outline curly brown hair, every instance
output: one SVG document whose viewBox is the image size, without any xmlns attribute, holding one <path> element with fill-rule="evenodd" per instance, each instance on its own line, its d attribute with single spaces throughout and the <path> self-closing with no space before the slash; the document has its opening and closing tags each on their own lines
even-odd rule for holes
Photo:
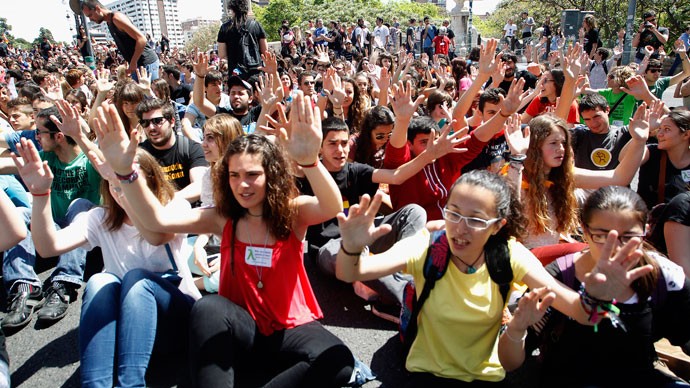
<svg viewBox="0 0 690 388">
<path fill-rule="evenodd" d="M 527 157 L 524 163 L 524 174 L 529 186 L 524 199 L 528 215 L 530 232 L 540 234 L 547 231 L 552 215 L 557 221 L 557 232 L 562 233 L 569 233 L 576 229 L 577 221 L 577 205 L 574 193 L 574 158 L 572 149 L 570 132 L 566 122 L 553 114 L 547 113 L 531 120 L 529 124 L 531 134 Z M 566 140 L 564 158 L 560 167 L 552 168 L 547 175 L 542 153 L 542 147 L 547 137 L 557 130 L 563 131 Z M 551 202 L 555 211 L 554 215 L 549 214 L 548 202 Z M 553 183 L 547 188 L 547 180 Z"/>
<path fill-rule="evenodd" d="M 281 147 L 273 143 L 263 136 L 252 134 L 234 139 L 229 145 L 222 159 L 218 164 L 213 173 L 213 189 L 216 208 L 219 214 L 235 222 L 246 215 L 248 210 L 240 205 L 234 195 L 227 195 L 232 192 L 229 183 L 229 162 L 233 156 L 243 154 L 260 155 L 263 169 L 266 176 L 266 197 L 263 204 L 262 218 L 269 225 L 269 229 L 272 235 L 281 240 L 287 239 L 291 232 L 296 210 L 291 204 L 291 200 L 299 195 L 287 156 Z"/>
<path fill-rule="evenodd" d="M 369 108 L 370 103 L 366 95 L 358 86 L 354 79 L 349 77 L 342 78 L 343 83 L 350 83 L 353 87 L 354 91 L 351 104 L 348 108 L 347 121 L 351 134 L 357 133 L 359 132 L 366 113 Z"/>
<path fill-rule="evenodd" d="M 173 199 L 175 194 L 175 190 L 171 183 L 165 179 L 165 176 L 156 159 L 150 154 L 142 148 L 138 148 L 136 154 L 135 160 L 139 165 L 139 176 L 145 178 L 148 187 L 161 204 L 165 205 Z M 102 179 L 100 190 L 103 200 L 103 206 L 105 209 L 105 216 L 104 223 L 110 231 L 115 231 L 120 229 L 126 216 L 124 209 L 118 204 L 112 196 L 109 189 L 109 183 L 106 179 Z"/>
</svg>

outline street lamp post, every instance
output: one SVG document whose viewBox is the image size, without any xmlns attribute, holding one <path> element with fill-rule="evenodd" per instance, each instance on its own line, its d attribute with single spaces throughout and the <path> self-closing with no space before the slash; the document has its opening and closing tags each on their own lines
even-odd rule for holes
<svg viewBox="0 0 690 388">
<path fill-rule="evenodd" d="M 469 6 L 468 27 L 468 45 L 470 52 L 474 45 L 473 42 L 472 30 L 473 26 L 473 0 L 469 0 Z"/>
</svg>

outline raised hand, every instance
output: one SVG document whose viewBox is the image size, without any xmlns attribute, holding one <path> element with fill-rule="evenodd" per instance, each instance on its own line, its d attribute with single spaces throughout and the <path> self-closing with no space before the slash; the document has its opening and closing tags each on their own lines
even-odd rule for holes
<svg viewBox="0 0 690 388">
<path fill-rule="evenodd" d="M 261 55 L 264 65 L 262 68 L 265 73 L 270 74 L 275 74 L 278 70 L 277 58 L 275 54 L 271 51 L 267 51 Z"/>
<path fill-rule="evenodd" d="M 686 50 L 685 45 L 681 39 L 679 39 L 674 42 L 674 51 L 679 55 L 680 55 L 686 52 Z"/>
<path fill-rule="evenodd" d="M 397 119 L 410 120 L 421 103 L 426 99 L 421 94 L 413 103 L 412 98 L 412 87 L 410 82 L 405 83 L 401 81 L 394 85 L 393 86 L 393 95 L 391 103 L 394 112 Z"/>
<path fill-rule="evenodd" d="M 525 155 L 529 147 L 530 137 L 530 130 L 528 126 L 524 128 L 524 134 L 521 128 L 521 119 L 518 113 L 512 115 L 506 120 L 504 134 L 512 155 Z"/>
<path fill-rule="evenodd" d="M 519 108 L 523 99 L 528 95 L 529 95 L 529 91 L 523 92 L 523 90 L 525 83 L 525 78 L 521 78 L 518 80 L 513 80 L 506 96 L 507 97 L 500 96 L 501 103 L 498 104 L 500 105 L 504 115 L 511 115 L 516 112 Z"/>
<path fill-rule="evenodd" d="M 645 142 L 648 139 L 650 130 L 650 111 L 646 109 L 647 107 L 646 103 L 642 103 L 637 109 L 635 113 L 631 119 L 629 123 L 629 131 L 632 138 L 638 140 Z"/>
<path fill-rule="evenodd" d="M 97 153 L 93 151 L 88 151 L 87 156 L 92 165 L 96 170 L 102 178 L 115 185 L 119 187 L 120 182 L 117 178 L 113 169 L 107 161 L 101 158 Z"/>
<path fill-rule="evenodd" d="M 342 84 L 342 80 L 335 71 L 334 69 L 329 69 L 327 76 L 330 80 L 330 84 L 332 85 L 332 89 L 330 91 L 326 91 L 329 99 L 334 107 L 342 107 L 343 102 L 346 97 L 346 93 L 344 88 Z"/>
<path fill-rule="evenodd" d="M 208 71 L 209 56 L 203 52 L 199 52 L 196 59 L 192 58 L 193 70 L 196 75 L 200 77 L 206 76 L 209 70 Z"/>
<path fill-rule="evenodd" d="M 602 248 L 600 257 L 596 259 L 597 263 L 592 271 L 585 276 L 585 288 L 590 295 L 598 299 L 608 301 L 614 299 L 626 300 L 629 296 L 629 289 L 632 282 L 653 270 L 651 264 L 634 268 L 643 254 L 641 248 L 641 239 L 633 238 L 618 249 L 618 233 L 614 230 L 610 230 L 605 243 Z"/>
<path fill-rule="evenodd" d="M 261 130 L 268 135 L 277 135 L 284 132 L 286 137 L 290 135 L 291 130 L 290 123 L 285 113 L 286 109 L 282 103 L 277 103 L 277 110 L 278 120 L 274 119 L 271 115 L 265 115 L 267 121 L 270 126 L 260 126 Z M 277 137 L 280 139 L 280 136 Z"/>
<path fill-rule="evenodd" d="M 378 191 L 372 199 L 368 194 L 362 196 L 359 203 L 350 207 L 347 216 L 342 212 L 337 215 L 338 222 L 343 246 L 348 252 L 361 252 L 364 246 L 370 245 L 379 238 L 392 230 L 391 225 L 385 223 L 377 227 L 374 224 L 374 220 L 378 212 L 383 196 L 382 192 Z"/>
<path fill-rule="evenodd" d="M 147 70 L 144 66 L 140 66 L 136 71 L 138 82 L 139 87 L 140 87 L 145 90 L 149 90 L 151 87 L 151 83 L 152 81 L 150 76 Z"/>
<path fill-rule="evenodd" d="M 134 159 L 138 143 L 138 132 L 136 129 L 132 130 L 129 139 L 126 133 L 119 115 L 115 106 L 104 102 L 97 110 L 97 115 L 93 122 L 93 127 L 98 138 L 99 142 L 99 146 L 106 160 L 112 167 L 115 172 L 120 175 L 126 175 L 132 172 Z"/>
<path fill-rule="evenodd" d="M 619 88 L 624 91 L 624 92 L 633 96 L 639 100 L 646 100 L 651 93 L 644 79 L 641 75 L 636 75 L 632 77 L 625 80 L 627 87 L 623 86 Z"/>
<path fill-rule="evenodd" d="M 110 71 L 106 69 L 97 72 L 96 77 L 96 82 L 98 93 L 107 93 L 113 88 L 114 84 L 110 79 Z"/>
<path fill-rule="evenodd" d="M 46 162 L 42 161 L 38 151 L 32 142 L 22 137 L 16 148 L 21 160 L 16 154 L 12 153 L 12 158 L 24 183 L 32 194 L 43 194 L 48 193 L 52 186 L 53 178 L 53 174 Z"/>
<path fill-rule="evenodd" d="M 661 124 L 661 120 L 666 113 L 665 103 L 661 100 L 655 100 L 650 104 L 649 111 L 649 118 L 650 132 L 655 133 L 659 129 Z"/>
<path fill-rule="evenodd" d="M 449 153 L 462 153 L 467 151 L 467 148 L 459 148 L 457 147 L 470 139 L 467 126 L 456 132 L 452 133 L 450 132 L 453 127 L 452 122 L 447 125 L 445 125 L 441 132 L 440 136 L 436 137 L 435 130 L 432 129 L 431 136 L 432 141 L 428 141 L 426 150 L 427 152 L 433 160 L 439 159 Z"/>
<path fill-rule="evenodd" d="M 326 63 L 330 63 L 330 59 L 328 53 L 328 47 L 325 45 L 315 45 L 315 49 L 316 59 L 317 62 Z"/>
<path fill-rule="evenodd" d="M 481 76 L 485 75 L 487 76 L 494 73 L 496 68 L 502 63 L 501 59 L 502 57 L 502 53 L 496 56 L 494 55 L 498 42 L 496 39 L 489 39 L 486 44 L 481 46 L 479 64 L 479 75 Z"/>
<path fill-rule="evenodd" d="M 509 325 L 516 331 L 524 332 L 531 326 L 535 324 L 541 320 L 549 306 L 552 304 L 556 297 L 555 293 L 551 291 L 548 287 L 540 287 L 527 292 L 519 299 L 517 308 Z"/>
<path fill-rule="evenodd" d="M 322 140 L 321 115 L 318 107 L 313 107 L 309 98 L 304 96 L 301 91 L 297 91 L 290 112 L 290 125 L 291 129 L 289 134 L 281 131 L 282 140 L 290 157 L 300 165 L 309 165 L 317 161 L 321 146 Z"/>
<path fill-rule="evenodd" d="M 255 85 L 255 87 L 260 96 L 261 101 L 261 105 L 268 108 L 274 106 L 277 102 L 282 101 L 282 96 L 277 96 L 275 92 L 279 90 L 274 87 L 275 81 L 272 73 L 267 73 L 264 75 L 260 76 L 258 81 Z M 283 89 L 282 87 L 278 88 L 282 91 Z"/>
<path fill-rule="evenodd" d="M 583 65 L 581 61 L 582 48 L 579 43 L 575 43 L 575 45 L 568 48 L 567 54 L 563 59 L 563 72 L 566 79 L 576 80 L 578 75 L 579 75 Z"/>
<path fill-rule="evenodd" d="M 56 116 L 51 115 L 50 119 L 60 130 L 64 134 L 74 139 L 78 139 L 81 134 L 80 121 L 80 112 L 65 100 L 57 100 L 55 104 L 62 119 L 62 123 Z"/>
<path fill-rule="evenodd" d="M 377 80 L 377 85 L 380 91 L 381 90 L 386 90 L 390 87 L 391 83 L 391 75 L 387 68 L 382 68 L 380 74 L 379 78 Z"/>
</svg>

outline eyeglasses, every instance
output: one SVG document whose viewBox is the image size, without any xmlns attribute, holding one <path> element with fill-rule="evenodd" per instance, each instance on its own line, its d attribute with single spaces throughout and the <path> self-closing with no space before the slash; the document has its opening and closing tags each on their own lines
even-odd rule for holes
<svg viewBox="0 0 690 388">
<path fill-rule="evenodd" d="M 444 207 L 443 212 L 443 218 L 447 221 L 454 223 L 459 223 L 464 220 L 464 221 L 469 228 L 476 230 L 482 230 L 486 229 L 501 218 L 495 218 L 486 220 L 479 218 L 471 217 L 467 217 L 455 212 L 451 211 Z"/>
<path fill-rule="evenodd" d="M 139 124 L 144 128 L 148 128 L 152 123 L 156 126 L 158 126 L 162 124 L 165 120 L 169 119 L 165 117 L 154 117 L 156 118 L 147 119 L 143 119 L 139 120 Z"/>
<path fill-rule="evenodd" d="M 646 70 L 651 73 L 658 73 L 662 71 L 662 69 L 658 68 L 653 68 Z"/>
<path fill-rule="evenodd" d="M 313 62 L 305 62 L 305 65 L 312 66 L 314 66 L 315 63 Z"/>
<path fill-rule="evenodd" d="M 588 226 L 584 224 L 584 230 L 591 238 L 592 242 L 598 244 L 602 244 L 606 243 L 609 231 L 603 231 L 599 233 L 592 233 Z M 646 236 L 646 232 L 641 234 L 631 234 L 618 236 L 617 239 L 622 245 L 626 244 L 634 238 L 638 238 L 642 239 Z"/>
<path fill-rule="evenodd" d="M 378 140 L 388 139 L 391 137 L 391 133 L 380 133 L 375 135 L 375 139 Z"/>
</svg>

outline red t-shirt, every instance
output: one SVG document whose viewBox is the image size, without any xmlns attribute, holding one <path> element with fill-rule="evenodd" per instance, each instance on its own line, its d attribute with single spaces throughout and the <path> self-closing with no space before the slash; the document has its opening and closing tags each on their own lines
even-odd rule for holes
<svg viewBox="0 0 690 388">
<path fill-rule="evenodd" d="M 398 210 L 407 204 L 418 204 L 426 210 L 428 221 L 442 219 L 442 209 L 445 205 L 449 195 L 449 189 L 461 174 L 462 167 L 471 162 L 482 150 L 487 143 L 481 142 L 472 134 L 469 140 L 460 147 L 468 148 L 468 151 L 463 153 L 451 153 L 426 166 L 419 172 L 400 185 L 390 185 L 389 189 L 394 210 Z M 403 148 L 394 148 L 389 142 L 386 147 L 384 165 L 384 169 L 395 169 L 413 158 L 407 141 Z"/>
<path fill-rule="evenodd" d="M 285 240 L 278 240 L 274 245 L 266 247 L 272 250 L 271 267 L 262 267 L 245 263 L 245 253 L 249 245 L 235 239 L 234 260 L 231 261 L 232 221 L 228 220 L 224 228 L 221 245 L 221 269 L 219 295 L 223 296 L 247 311 L 255 321 L 260 332 L 267 336 L 277 330 L 293 328 L 322 318 L 323 314 L 313 292 L 303 264 L 303 245 L 293 233 Z M 257 287 L 260 280 L 263 288 Z M 264 248 L 261 244 L 254 248 Z"/>
<path fill-rule="evenodd" d="M 531 101 L 525 111 L 528 114 L 533 117 L 536 117 L 546 111 L 546 108 L 551 106 L 555 107 L 557 105 L 554 103 L 549 103 L 543 104 L 539 96 Z M 567 123 L 574 124 L 578 124 L 580 121 L 578 109 L 578 104 L 575 99 L 572 103 L 568 114 Z"/>
<path fill-rule="evenodd" d="M 441 54 L 448 55 L 449 49 L 451 42 L 451 40 L 446 36 L 437 35 L 432 41 L 434 45 L 435 49 L 435 54 Z"/>
</svg>

